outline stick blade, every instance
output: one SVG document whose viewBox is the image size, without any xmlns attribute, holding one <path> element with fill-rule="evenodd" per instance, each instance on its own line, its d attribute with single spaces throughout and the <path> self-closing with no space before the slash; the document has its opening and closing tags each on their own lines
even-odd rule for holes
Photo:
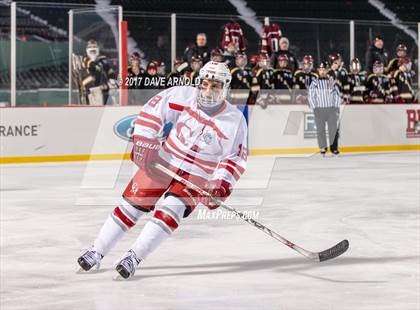
<svg viewBox="0 0 420 310">
<path fill-rule="evenodd" d="M 334 246 L 324 251 L 318 253 L 319 260 L 320 262 L 332 259 L 341 255 L 346 252 L 349 247 L 349 241 L 345 239 L 340 242 Z"/>
</svg>

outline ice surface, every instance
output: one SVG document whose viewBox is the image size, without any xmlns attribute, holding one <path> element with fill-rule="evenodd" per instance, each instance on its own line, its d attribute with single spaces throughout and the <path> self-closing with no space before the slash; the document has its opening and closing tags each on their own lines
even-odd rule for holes
<svg viewBox="0 0 420 310">
<path fill-rule="evenodd" d="M 89 246 L 119 197 L 132 172 L 130 164 L 126 162 L 119 168 L 112 162 L 79 163 L 7 165 L 1 167 L 1 309 L 255 309 L 338 310 L 369 309 L 419 309 L 419 271 L 420 155 L 417 151 L 393 154 L 345 155 L 339 158 L 292 158 L 252 157 L 249 161 L 250 168 L 229 202 L 241 210 L 259 211 L 259 220 L 294 242 L 310 250 L 323 250 L 345 238 L 350 240 L 350 250 L 341 257 L 322 263 L 313 263 L 248 224 L 231 219 L 197 219 L 199 209 L 183 222 L 179 230 L 143 263 L 131 281 L 119 282 L 111 280 L 115 274 L 112 265 L 131 245 L 147 219 L 143 218 L 124 238 L 103 261 L 102 270 L 96 273 L 76 274 L 76 260 L 82 248 Z M 92 185 L 95 173 L 102 181 Z"/>
</svg>

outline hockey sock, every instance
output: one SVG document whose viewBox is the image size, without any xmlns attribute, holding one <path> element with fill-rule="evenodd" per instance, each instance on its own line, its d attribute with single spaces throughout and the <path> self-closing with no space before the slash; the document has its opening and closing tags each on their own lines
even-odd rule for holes
<svg viewBox="0 0 420 310">
<path fill-rule="evenodd" d="M 136 241 L 131 248 L 136 254 L 139 259 L 144 259 L 160 245 L 163 241 L 167 239 L 178 226 L 186 208 L 185 204 L 178 198 L 173 196 L 169 196 L 164 199 L 163 204 L 155 212 L 152 219 L 146 224 Z"/>
<path fill-rule="evenodd" d="M 126 231 L 127 231 L 136 224 L 137 221 L 145 212 L 139 210 L 135 208 L 128 203 L 124 200 L 122 200 L 121 204 L 116 207 L 113 211 L 108 217 L 101 229 L 97 237 L 94 242 L 94 250 L 101 254 L 105 256 L 115 244 L 119 241 Z"/>
</svg>

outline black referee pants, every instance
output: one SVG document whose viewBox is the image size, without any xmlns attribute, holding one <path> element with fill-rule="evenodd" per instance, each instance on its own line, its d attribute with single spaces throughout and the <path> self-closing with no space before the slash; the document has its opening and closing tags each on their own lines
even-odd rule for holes
<svg viewBox="0 0 420 310">
<path fill-rule="evenodd" d="M 329 107 L 325 108 L 315 108 L 314 111 L 315 120 L 317 131 L 317 136 L 318 144 L 320 149 L 326 148 L 328 146 L 327 142 L 326 131 L 326 124 L 328 124 L 328 130 L 329 142 L 331 146 L 331 150 L 336 150 L 338 147 L 338 130 L 339 112 L 339 108 L 335 107 Z"/>
</svg>

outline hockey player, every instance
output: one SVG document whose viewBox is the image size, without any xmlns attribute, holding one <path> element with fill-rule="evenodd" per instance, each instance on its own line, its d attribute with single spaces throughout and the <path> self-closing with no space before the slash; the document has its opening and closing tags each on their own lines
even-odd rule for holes
<svg viewBox="0 0 420 310">
<path fill-rule="evenodd" d="M 413 102 L 414 96 L 414 91 L 412 87 L 411 61 L 406 57 L 401 57 L 398 62 L 399 66 L 398 70 L 394 72 L 390 81 L 391 85 L 391 92 L 396 103 L 409 103 Z"/>
<path fill-rule="evenodd" d="M 287 56 L 289 60 L 289 68 L 292 72 L 293 74 L 298 68 L 298 62 L 296 57 L 293 52 L 289 50 L 290 44 L 288 38 L 284 37 L 282 37 L 279 42 L 280 46 L 280 47 L 278 51 L 273 53 L 271 57 L 272 63 L 274 67 L 278 67 L 277 66 L 278 57 L 283 54 Z"/>
<path fill-rule="evenodd" d="M 377 61 L 373 64 L 373 73 L 368 76 L 367 83 L 367 92 L 365 100 L 370 103 L 383 103 L 392 101 L 392 96 L 390 93 L 390 82 L 388 77 L 384 73 L 384 66 L 381 62 Z"/>
<path fill-rule="evenodd" d="M 249 97 L 252 79 L 252 74 L 251 69 L 247 67 L 247 56 L 244 54 L 238 54 L 235 60 L 236 66 L 231 70 L 232 80 L 231 85 L 232 91 L 231 91 L 229 100 L 234 104 L 243 104 L 247 103 Z"/>
<path fill-rule="evenodd" d="M 339 88 L 340 92 L 343 96 L 346 101 L 348 101 L 349 90 L 349 86 L 347 82 L 347 79 L 348 73 L 344 66 L 341 55 L 339 53 L 335 53 L 330 55 L 329 56 L 330 71 L 328 72 L 328 76 L 335 80 Z"/>
<path fill-rule="evenodd" d="M 247 64 L 247 56 L 244 54 L 238 54 L 235 59 L 236 68 L 235 66 L 231 71 L 232 78 L 231 87 L 233 89 L 250 89 L 250 87 L 252 79 L 252 74 L 251 69 L 246 66 Z"/>
<path fill-rule="evenodd" d="M 252 70 L 256 67 L 258 63 L 259 55 L 251 55 L 251 57 L 249 59 L 249 66 L 251 69 Z"/>
<path fill-rule="evenodd" d="M 402 57 L 403 58 L 407 57 L 407 48 L 404 44 L 400 44 L 397 46 L 396 53 L 396 57 L 390 60 L 385 71 L 391 78 L 393 74 L 396 70 L 400 69 L 399 68 L 399 61 Z"/>
<path fill-rule="evenodd" d="M 310 84 L 312 83 L 312 81 L 318 78 L 317 74 L 313 70 L 313 59 L 311 55 L 306 55 L 303 57 L 302 64 L 302 69 L 296 71 L 293 78 L 293 88 L 296 89 L 308 89 Z"/>
<path fill-rule="evenodd" d="M 91 248 L 78 258 L 78 262 L 82 269 L 88 271 L 94 267 L 99 268 L 101 260 L 129 229 L 133 227 L 138 219 L 147 213 L 154 211 L 152 217 L 146 224 L 141 233 L 125 255 L 116 264 L 116 269 L 120 276 L 126 279 L 132 277 L 140 263 L 181 225 L 181 218 L 189 216 L 200 201 L 210 209 L 220 207 L 212 200 L 206 199 L 177 181 L 173 180 L 157 170 L 152 164 L 156 161 L 184 178 L 206 190 L 215 198 L 223 200 L 229 197 L 235 184 L 245 170 L 247 157 L 247 135 L 246 122 L 241 112 L 225 100 L 228 93 L 231 77 L 226 64 L 209 62 L 200 71 L 200 85 L 195 88 L 188 86 L 173 87 L 163 91 L 148 102 L 138 117 L 134 127 L 132 160 L 139 168 L 123 193 L 123 199 L 106 220 Z M 155 209 L 155 203 L 163 196 L 163 203 Z M 161 136 L 163 141 L 158 141 Z"/>
<path fill-rule="evenodd" d="M 311 55 L 304 55 L 302 62 L 302 69 L 297 70 L 294 74 L 293 79 L 294 96 L 295 96 L 294 102 L 301 104 L 307 104 L 307 91 L 311 83 L 318 78 L 317 73 L 313 71 L 313 59 Z"/>
<path fill-rule="evenodd" d="M 232 42 L 230 42 L 227 46 L 224 52 L 223 51 L 223 55 L 226 65 L 227 63 L 228 68 L 231 69 L 235 67 L 235 61 L 237 53 L 237 49 L 234 43 Z"/>
<path fill-rule="evenodd" d="M 360 62 L 358 58 L 354 58 L 350 64 L 350 72 L 348 75 L 348 79 L 347 83 L 349 86 L 350 103 L 364 103 L 364 98 L 367 90 L 366 86 L 367 80 L 366 72 L 361 71 L 361 66 Z"/>
<path fill-rule="evenodd" d="M 92 105 L 102 105 L 107 104 L 110 89 L 114 89 L 118 88 L 116 80 L 116 74 L 106 57 L 100 54 L 99 46 L 95 40 L 89 40 L 86 49 L 86 56 L 82 59 L 81 86 L 81 102 Z"/>
<path fill-rule="evenodd" d="M 252 73 L 251 92 L 248 104 L 253 104 L 257 103 L 261 105 L 261 107 L 266 108 L 269 103 L 274 103 L 274 97 L 272 93 L 266 91 L 274 89 L 274 73 L 271 67 L 270 60 L 266 54 L 259 54 L 257 65 L 252 69 Z"/>
<path fill-rule="evenodd" d="M 278 67 L 274 71 L 273 78 L 274 84 L 274 88 L 280 90 L 276 92 L 276 103 L 290 103 L 292 94 L 293 76 L 292 72 L 288 68 L 288 58 L 286 54 L 281 54 L 278 58 Z"/>
</svg>

